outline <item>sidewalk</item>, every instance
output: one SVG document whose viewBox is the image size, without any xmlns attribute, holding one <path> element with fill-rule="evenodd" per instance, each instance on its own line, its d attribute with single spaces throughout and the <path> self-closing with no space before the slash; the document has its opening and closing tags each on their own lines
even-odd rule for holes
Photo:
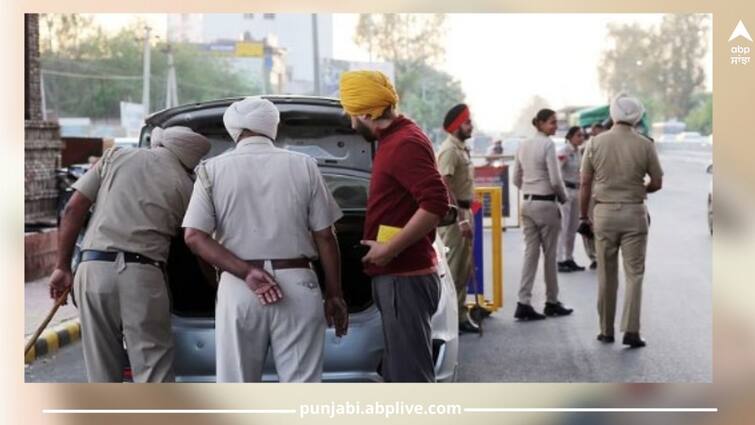
<svg viewBox="0 0 755 425">
<path fill-rule="evenodd" d="M 69 296 L 69 303 L 60 307 L 45 330 L 40 336 L 35 346 L 26 357 L 26 363 L 30 363 L 39 357 L 53 353 L 61 347 L 79 340 L 80 336 L 80 329 L 78 321 L 78 310 L 73 305 Z M 54 304 L 49 295 L 48 276 L 37 280 L 30 281 L 25 284 L 25 339 L 28 340 L 50 311 Z"/>
</svg>

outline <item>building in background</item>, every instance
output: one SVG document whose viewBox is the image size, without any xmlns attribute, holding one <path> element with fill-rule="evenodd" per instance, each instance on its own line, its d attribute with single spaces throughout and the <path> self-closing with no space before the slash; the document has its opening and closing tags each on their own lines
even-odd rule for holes
<svg viewBox="0 0 755 425">
<path fill-rule="evenodd" d="M 212 55 L 222 58 L 227 61 L 233 70 L 246 76 L 254 81 L 259 81 L 263 93 L 278 94 L 292 92 L 289 83 L 286 62 L 287 53 L 285 49 L 278 46 L 277 38 L 273 33 L 261 40 L 255 40 L 247 33 L 243 40 L 218 40 L 211 43 L 202 43 L 197 46 Z"/>
<path fill-rule="evenodd" d="M 317 52 L 314 48 L 313 35 L 314 22 L 311 14 L 241 13 L 234 14 L 167 14 L 167 33 L 168 41 L 198 43 L 210 45 L 230 40 L 236 41 L 251 40 L 276 40 L 276 47 L 285 50 L 285 93 L 308 94 L 315 94 L 315 68 L 316 56 L 320 61 L 333 57 L 333 25 L 332 14 L 317 14 Z M 270 63 L 272 69 L 282 64 Z"/>
</svg>

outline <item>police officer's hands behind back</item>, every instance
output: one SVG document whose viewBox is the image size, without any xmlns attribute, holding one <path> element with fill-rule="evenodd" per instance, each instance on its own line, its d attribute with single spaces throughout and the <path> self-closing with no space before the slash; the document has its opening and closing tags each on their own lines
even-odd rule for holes
<svg viewBox="0 0 755 425">
<path fill-rule="evenodd" d="M 60 268 L 56 268 L 53 272 L 49 280 L 50 292 L 50 297 L 57 300 L 66 293 L 71 287 L 73 283 L 73 275 L 71 270 L 64 270 Z M 67 301 L 63 301 L 63 305 L 67 304 Z"/>
<path fill-rule="evenodd" d="M 348 311 L 347 306 L 344 300 L 341 296 L 326 297 L 324 308 L 325 317 L 328 325 L 330 327 L 335 325 L 335 332 L 337 337 L 341 337 L 347 333 L 348 325 Z"/>
<path fill-rule="evenodd" d="M 245 281 L 247 285 L 258 297 L 259 301 L 263 304 L 272 304 L 278 302 L 283 298 L 283 294 L 280 288 L 271 275 L 264 270 L 256 267 L 252 267 L 246 277 Z"/>
</svg>

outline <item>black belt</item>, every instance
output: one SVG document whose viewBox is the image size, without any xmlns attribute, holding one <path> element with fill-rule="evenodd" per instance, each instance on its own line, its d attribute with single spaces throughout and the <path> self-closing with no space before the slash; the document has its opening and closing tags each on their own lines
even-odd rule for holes
<svg viewBox="0 0 755 425">
<path fill-rule="evenodd" d="M 576 183 L 565 181 L 564 184 L 567 188 L 575 189 L 579 189 L 579 185 L 580 184 Z"/>
<path fill-rule="evenodd" d="M 466 209 L 470 209 L 472 201 L 467 201 L 457 200 L 457 205 L 459 208 Z"/>
<path fill-rule="evenodd" d="M 288 269 L 294 269 L 311 268 L 312 264 L 310 260 L 305 258 L 298 258 L 296 259 L 281 259 L 269 260 L 273 269 L 275 270 Z M 259 268 L 263 268 L 265 260 L 244 260 L 249 264 L 255 267 Z"/>
<path fill-rule="evenodd" d="M 546 201 L 554 201 L 556 200 L 556 196 L 555 194 L 547 195 L 525 194 L 523 196 L 524 200 Z"/>
<path fill-rule="evenodd" d="M 115 261 L 119 253 L 119 252 L 93 250 L 83 250 L 81 256 L 81 262 L 92 261 L 104 261 L 111 262 Z M 124 256 L 124 261 L 127 263 L 136 263 L 152 265 L 162 269 L 163 263 L 152 259 L 143 255 L 129 252 L 123 252 Z"/>
<path fill-rule="evenodd" d="M 595 201 L 595 204 L 612 204 L 625 205 L 623 204 L 630 205 L 637 205 L 644 204 L 644 201 L 623 202 L 609 202 L 599 201 Z"/>
</svg>

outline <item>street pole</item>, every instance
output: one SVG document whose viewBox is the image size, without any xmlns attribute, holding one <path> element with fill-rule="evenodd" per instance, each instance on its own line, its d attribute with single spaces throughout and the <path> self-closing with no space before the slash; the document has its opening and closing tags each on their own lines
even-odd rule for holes
<svg viewBox="0 0 755 425">
<path fill-rule="evenodd" d="M 319 44 L 318 29 L 317 14 L 313 12 L 312 17 L 312 29 L 313 49 L 314 89 L 314 95 L 320 95 L 321 88 L 320 85 L 320 69 Z"/>
<path fill-rule="evenodd" d="M 172 46 L 168 45 L 165 50 L 165 52 L 167 55 L 168 71 L 166 89 L 166 94 L 165 107 L 168 108 L 174 107 L 178 105 L 177 88 L 177 83 L 173 56 L 172 51 Z"/>
<path fill-rule="evenodd" d="M 145 26 L 145 31 L 143 55 L 143 92 L 142 103 L 145 117 L 149 114 L 150 108 L 150 74 L 151 70 L 150 57 L 151 53 L 150 48 L 150 35 L 151 29 L 149 26 Z"/>
<path fill-rule="evenodd" d="M 45 87 L 44 72 L 40 72 L 40 88 L 42 116 L 43 121 L 47 121 L 47 113 L 46 96 Z"/>
</svg>

